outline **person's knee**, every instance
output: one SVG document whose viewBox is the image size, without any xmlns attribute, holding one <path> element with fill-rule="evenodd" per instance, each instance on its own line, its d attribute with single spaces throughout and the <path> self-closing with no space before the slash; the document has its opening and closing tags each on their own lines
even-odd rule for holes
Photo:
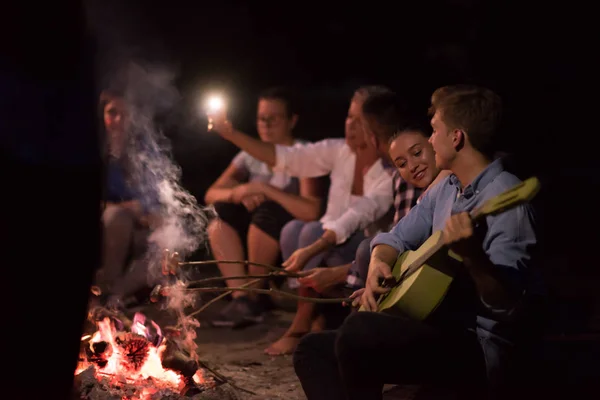
<svg viewBox="0 0 600 400">
<path fill-rule="evenodd" d="M 106 207 L 104 211 L 102 217 L 104 228 L 112 231 L 117 230 L 127 230 L 132 231 L 135 223 L 135 217 L 132 211 L 126 208 L 119 205 L 111 205 Z"/>
<path fill-rule="evenodd" d="M 293 220 L 284 225 L 281 231 L 280 238 L 280 245 L 281 249 L 291 250 L 296 248 L 298 243 L 298 237 L 305 223 L 299 220 Z"/>
<path fill-rule="evenodd" d="M 300 232 L 298 239 L 298 243 L 300 248 L 308 246 L 312 244 L 322 236 L 323 232 L 322 224 L 318 221 L 314 221 L 305 223 Z"/>
<path fill-rule="evenodd" d="M 214 237 L 221 230 L 224 223 L 221 219 L 217 218 L 213 218 L 209 223 L 207 227 L 207 232 L 210 238 Z"/>
</svg>

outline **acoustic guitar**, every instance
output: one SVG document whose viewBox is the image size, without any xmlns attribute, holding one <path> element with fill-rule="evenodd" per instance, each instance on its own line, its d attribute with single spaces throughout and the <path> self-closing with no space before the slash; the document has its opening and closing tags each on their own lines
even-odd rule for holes
<svg viewBox="0 0 600 400">
<path fill-rule="evenodd" d="M 398 311 L 416 320 L 425 320 L 442 303 L 453 281 L 454 272 L 460 268 L 461 258 L 446 247 L 443 242 L 442 231 L 437 231 L 416 250 L 403 252 L 398 258 L 392 270 L 392 274 L 395 281 L 391 285 L 391 290 L 378 299 L 378 311 L 393 313 Z M 474 222 L 480 220 L 490 215 L 496 215 L 533 199 L 540 189 L 540 182 L 536 177 L 532 177 L 499 195 L 487 200 L 483 205 L 474 209 L 469 213 Z M 363 306 L 358 311 L 364 311 Z"/>
</svg>

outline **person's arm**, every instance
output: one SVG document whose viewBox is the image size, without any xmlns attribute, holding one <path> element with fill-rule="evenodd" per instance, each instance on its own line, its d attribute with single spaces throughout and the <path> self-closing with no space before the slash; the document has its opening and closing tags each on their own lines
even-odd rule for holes
<svg viewBox="0 0 600 400">
<path fill-rule="evenodd" d="M 415 250 L 431 236 L 433 223 L 433 214 L 437 195 L 441 185 L 437 185 L 422 198 L 421 202 L 414 207 L 394 226 L 390 232 L 380 233 L 371 241 L 371 255 L 376 254 L 386 259 L 391 257 L 391 252 L 384 250 L 376 250 L 379 246 L 384 245 L 395 250 L 395 257 L 391 261 L 392 265 L 398 254 L 408 250 Z"/>
<path fill-rule="evenodd" d="M 315 143 L 299 144 L 292 146 L 275 145 L 261 141 L 237 130 L 233 129 L 230 122 L 226 121 L 215 125 L 215 129 L 223 137 L 253 157 L 265 163 L 275 170 L 283 171 L 294 177 L 319 177 L 330 173 L 332 169 L 339 150 L 344 146 L 344 139 L 326 139 Z"/>
<path fill-rule="evenodd" d="M 235 162 L 232 162 L 216 181 L 210 186 L 205 195 L 204 202 L 209 205 L 219 202 L 232 202 L 233 189 L 246 179 L 247 179 L 247 173 L 244 169 L 239 167 Z"/>
<path fill-rule="evenodd" d="M 240 131 L 233 129 L 227 122 L 227 125 L 218 130 L 222 137 L 229 141 L 233 144 L 253 157 L 265 163 L 270 167 L 274 167 L 276 163 L 276 154 L 275 145 L 260 140 L 252 137 Z"/>
<path fill-rule="evenodd" d="M 323 224 L 323 227 L 326 231 L 327 237 L 333 244 L 340 244 L 344 242 L 355 232 L 359 230 L 364 229 L 370 224 L 376 221 L 388 212 L 393 202 L 393 185 L 392 178 L 387 172 L 382 172 L 366 194 L 355 202 L 337 219 Z"/>
<path fill-rule="evenodd" d="M 300 191 L 299 195 L 286 192 L 274 186 L 265 183 L 261 184 L 263 194 L 268 198 L 278 203 L 295 218 L 304 221 L 313 221 L 319 218 L 321 211 L 321 194 L 317 179 L 313 178 L 305 178 L 300 180 Z"/>
</svg>

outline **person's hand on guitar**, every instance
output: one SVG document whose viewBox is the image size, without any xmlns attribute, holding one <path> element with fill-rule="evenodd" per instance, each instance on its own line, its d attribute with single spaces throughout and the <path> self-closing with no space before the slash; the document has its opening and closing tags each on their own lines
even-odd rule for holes
<svg viewBox="0 0 600 400">
<path fill-rule="evenodd" d="M 475 227 L 471 218 L 468 212 L 463 212 L 451 216 L 448 220 L 443 230 L 444 244 L 463 259 L 467 258 L 480 257 L 483 251 L 482 246 L 482 239 L 479 230 Z"/>
<path fill-rule="evenodd" d="M 377 311 L 378 307 L 376 298 L 380 295 L 389 292 L 390 288 L 380 285 L 380 281 L 394 280 L 390 266 L 382 260 L 372 259 L 370 265 L 365 289 L 362 296 L 361 302 L 366 311 Z"/>
<path fill-rule="evenodd" d="M 349 304 L 345 302 L 344 301 L 343 306 L 350 306 L 354 308 L 359 308 L 362 304 L 362 297 L 364 293 L 365 289 L 364 287 L 353 292 L 349 297 L 349 298 L 353 301 Z"/>
</svg>

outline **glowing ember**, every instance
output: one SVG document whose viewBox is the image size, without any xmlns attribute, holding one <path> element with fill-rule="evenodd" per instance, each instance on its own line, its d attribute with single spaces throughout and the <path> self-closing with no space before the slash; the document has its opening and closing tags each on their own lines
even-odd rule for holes
<svg viewBox="0 0 600 400">
<path fill-rule="evenodd" d="M 166 342 L 158 325 L 152 321 L 147 321 L 145 315 L 136 312 L 130 332 L 118 332 L 112 320 L 108 317 L 98 322 L 98 330 L 92 335 L 87 335 L 81 338 L 85 345 L 81 360 L 75 372 L 76 376 L 92 366 L 95 371 L 95 375 L 98 380 L 107 379 L 110 385 L 117 386 L 122 383 L 134 384 L 139 389 L 133 398 L 128 396 L 128 400 L 149 400 L 153 394 L 161 390 L 168 389 L 179 392 L 186 386 L 186 379 L 178 372 L 164 368 L 162 363 L 163 355 L 167 347 Z M 202 372 L 198 370 L 192 378 L 198 385 L 203 383 Z"/>
</svg>

